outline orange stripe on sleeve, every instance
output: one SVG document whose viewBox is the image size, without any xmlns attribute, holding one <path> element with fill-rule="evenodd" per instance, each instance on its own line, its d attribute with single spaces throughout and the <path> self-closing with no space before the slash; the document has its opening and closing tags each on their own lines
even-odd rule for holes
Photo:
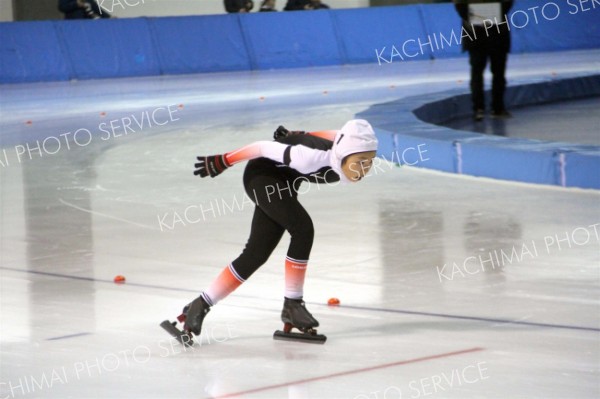
<svg viewBox="0 0 600 399">
<path fill-rule="evenodd" d="M 324 130 L 322 131 L 308 132 L 307 134 L 325 139 L 327 140 L 334 141 L 335 137 L 338 132 L 337 130 Z"/>
</svg>

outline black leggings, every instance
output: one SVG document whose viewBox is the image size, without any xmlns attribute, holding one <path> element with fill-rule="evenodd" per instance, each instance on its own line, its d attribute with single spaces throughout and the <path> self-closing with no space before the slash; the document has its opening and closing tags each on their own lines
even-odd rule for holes
<svg viewBox="0 0 600 399">
<path fill-rule="evenodd" d="M 282 238 L 284 231 L 288 231 L 291 236 L 291 240 L 288 249 L 287 256 L 296 260 L 308 260 L 313 243 L 314 231 L 312 220 L 307 212 L 297 199 L 297 193 L 289 181 L 267 176 L 256 176 L 245 184 L 246 193 L 256 205 L 251 226 L 250 236 L 241 255 L 231 263 L 241 278 L 247 279 L 261 266 L 266 262 Z"/>
<path fill-rule="evenodd" d="M 496 112 L 500 112 L 505 110 L 504 97 L 506 86 L 505 74 L 507 61 L 507 52 L 499 47 L 497 48 L 489 46 L 481 48 L 475 48 L 470 50 L 471 80 L 470 84 L 472 96 L 473 111 L 485 110 L 484 83 L 484 74 L 487 64 L 488 59 L 490 60 L 492 76 L 492 110 Z"/>
</svg>

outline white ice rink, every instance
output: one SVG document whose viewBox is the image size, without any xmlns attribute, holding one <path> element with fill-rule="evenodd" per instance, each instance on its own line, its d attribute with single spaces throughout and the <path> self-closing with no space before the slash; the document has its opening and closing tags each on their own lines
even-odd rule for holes
<svg viewBox="0 0 600 399">
<path fill-rule="evenodd" d="M 440 398 L 599 398 L 600 390 L 600 192 L 591 190 L 566 189 L 482 179 L 385 164 L 362 182 L 349 186 L 303 186 L 302 202 L 314 219 L 316 237 L 307 276 L 305 300 L 329 339 L 323 346 L 272 340 L 273 331 L 282 327 L 279 318 L 283 292 L 283 262 L 289 238 L 285 237 L 270 260 L 237 291 L 212 309 L 205 322 L 201 345 L 184 351 L 158 326 L 163 319 L 173 318 L 244 248 L 253 209 L 243 197 L 241 164 L 213 180 L 200 180 L 192 175 L 195 156 L 226 152 L 256 140 L 268 140 L 279 123 L 296 130 L 336 129 L 370 104 L 467 85 L 468 61 L 464 59 L 278 71 L 228 73 L 0 86 L 0 180 L 0 398 L 344 398 L 355 399 Z M 510 84 L 600 70 L 599 51 L 511 56 L 508 75 Z M 340 307 L 326 306 L 330 296 L 341 299 Z M 126 284 L 114 284 L 115 275 L 125 275 Z"/>
</svg>

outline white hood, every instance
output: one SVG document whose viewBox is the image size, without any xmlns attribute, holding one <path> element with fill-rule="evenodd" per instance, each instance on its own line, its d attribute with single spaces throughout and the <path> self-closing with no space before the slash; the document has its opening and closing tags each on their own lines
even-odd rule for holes
<svg viewBox="0 0 600 399">
<path fill-rule="evenodd" d="M 342 182 L 352 182 L 344 174 L 341 167 L 343 159 L 349 155 L 362 152 L 376 151 L 378 147 L 378 141 L 372 127 L 366 120 L 358 119 L 348 121 L 336 134 L 332 150 L 331 149 L 330 160 L 331 166 L 335 172 L 339 175 Z"/>
</svg>

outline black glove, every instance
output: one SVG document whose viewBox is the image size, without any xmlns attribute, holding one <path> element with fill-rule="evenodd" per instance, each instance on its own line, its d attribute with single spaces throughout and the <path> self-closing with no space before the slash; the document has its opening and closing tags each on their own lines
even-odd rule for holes
<svg viewBox="0 0 600 399">
<path fill-rule="evenodd" d="M 195 168 L 194 175 L 198 175 L 203 178 L 209 176 L 214 178 L 216 176 L 222 173 L 226 169 L 232 166 L 226 162 L 225 155 L 213 155 L 211 156 L 198 156 L 197 159 L 199 162 L 195 164 Z"/>
<path fill-rule="evenodd" d="M 275 140 L 286 137 L 291 135 L 306 134 L 306 132 L 304 131 L 291 131 L 287 130 L 284 126 L 279 126 L 275 131 L 273 135 L 274 140 Z"/>
</svg>

